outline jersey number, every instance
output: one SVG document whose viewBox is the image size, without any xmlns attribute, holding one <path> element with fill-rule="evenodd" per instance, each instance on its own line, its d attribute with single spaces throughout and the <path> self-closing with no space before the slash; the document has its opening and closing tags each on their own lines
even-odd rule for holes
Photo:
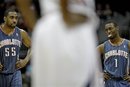
<svg viewBox="0 0 130 87">
<path fill-rule="evenodd" d="M 117 62 L 118 62 L 116 58 L 115 60 L 115 67 L 117 67 Z"/>
<path fill-rule="evenodd" d="M 10 47 L 12 48 L 5 48 L 5 55 L 6 57 L 11 56 L 16 56 L 16 51 L 15 47 Z M 10 54 L 10 52 L 11 52 L 11 53 Z"/>
</svg>

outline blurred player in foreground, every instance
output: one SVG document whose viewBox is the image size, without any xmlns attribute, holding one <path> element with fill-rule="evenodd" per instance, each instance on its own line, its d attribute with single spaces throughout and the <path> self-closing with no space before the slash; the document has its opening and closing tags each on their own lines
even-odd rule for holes
<svg viewBox="0 0 130 87">
<path fill-rule="evenodd" d="M 23 31 L 25 30 L 20 29 L 16 26 L 18 21 L 18 14 L 16 10 L 14 9 L 16 8 L 10 8 L 6 10 L 4 16 L 4 22 L 0 27 L 0 87 L 22 87 L 22 80 L 21 73 L 20 69 L 22 68 L 27 64 L 30 59 L 31 54 L 30 49 L 25 59 L 20 59 L 19 56 L 20 48 L 22 43 L 29 48 L 30 48 L 31 44 L 31 42 L 30 38 L 27 33 L 27 32 Z"/>
<path fill-rule="evenodd" d="M 129 59 L 130 45 L 130 41 L 129 41 L 125 39 L 120 37 L 119 32 L 119 28 L 118 24 L 114 21 L 110 20 L 111 21 L 106 22 L 105 27 L 105 31 L 109 39 L 109 40 L 106 41 L 102 44 L 97 47 L 101 55 L 104 56 L 104 73 L 105 87 L 130 87 L 130 82 L 129 84 L 130 80 L 129 71 L 130 70 Z"/>
<path fill-rule="evenodd" d="M 99 62 L 97 59 L 98 55 L 96 51 L 96 33 L 95 33 L 98 23 L 99 22 L 94 10 L 94 1 L 92 0 L 40 0 L 41 8 L 41 12 L 44 16 L 38 21 L 34 30 L 33 37 L 33 42 L 32 46 L 33 52 L 33 57 L 32 66 L 33 64 L 32 85 L 34 87 L 101 87 L 103 86 L 101 81 L 102 77 L 99 73 L 101 69 Z"/>
<path fill-rule="evenodd" d="M 33 37 L 33 63 L 32 86 L 35 87 L 102 87 L 102 77 L 99 73 L 101 69 L 99 62 L 101 62 L 97 60 L 98 55 L 95 49 L 96 49 L 96 34 L 95 32 L 99 21 L 95 13 L 95 5 L 93 0 L 38 0 L 40 1 L 41 11 L 43 17 L 38 21 L 34 30 Z M 28 10 L 21 9 L 22 12 L 26 13 L 27 11 Z M 31 22 L 31 17 L 26 17 L 28 18 L 27 20 Z M 27 26 L 31 27 L 34 25 L 29 25 Z M 22 0 L 24 2 L 26 2 L 26 0 Z M 20 0 L 16 0 L 20 2 L 21 0 Z M 26 16 L 25 13 L 24 16 Z"/>
</svg>

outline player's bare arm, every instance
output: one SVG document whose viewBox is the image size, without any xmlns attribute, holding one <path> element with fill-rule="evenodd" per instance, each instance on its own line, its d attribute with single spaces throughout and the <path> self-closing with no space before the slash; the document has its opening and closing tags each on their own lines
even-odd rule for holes
<svg viewBox="0 0 130 87">
<path fill-rule="evenodd" d="M 98 46 L 97 49 L 100 55 L 103 55 L 104 51 L 104 44 L 102 44 Z"/>
<path fill-rule="evenodd" d="M 100 55 L 100 58 L 102 58 L 102 56 L 104 53 L 104 44 L 100 44 L 97 48 L 98 51 Z M 106 80 L 110 79 L 110 78 L 109 74 L 104 72 L 103 74 L 104 78 L 104 80 Z"/>
<path fill-rule="evenodd" d="M 24 59 L 19 61 L 16 63 L 16 66 L 19 70 L 19 68 L 23 68 L 25 65 L 26 67 L 26 65 L 29 61 L 31 57 L 31 40 L 29 36 L 26 31 L 25 31 L 21 29 L 20 32 L 21 30 L 22 41 L 25 46 L 29 48 L 27 54 L 27 55 Z"/>
<path fill-rule="evenodd" d="M 0 62 L 0 71 L 2 71 L 3 66 Z"/>
</svg>

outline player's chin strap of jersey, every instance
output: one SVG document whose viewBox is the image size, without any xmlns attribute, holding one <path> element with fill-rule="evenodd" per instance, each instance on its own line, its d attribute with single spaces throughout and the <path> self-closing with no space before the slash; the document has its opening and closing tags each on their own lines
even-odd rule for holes
<svg viewBox="0 0 130 87">
<path fill-rule="evenodd" d="M 104 78 L 105 82 L 107 80 L 113 79 L 114 80 L 121 81 L 119 80 L 124 80 L 130 82 L 130 76 L 129 75 L 125 75 L 122 77 L 116 77 L 111 74 L 107 72 L 104 72 Z"/>
</svg>

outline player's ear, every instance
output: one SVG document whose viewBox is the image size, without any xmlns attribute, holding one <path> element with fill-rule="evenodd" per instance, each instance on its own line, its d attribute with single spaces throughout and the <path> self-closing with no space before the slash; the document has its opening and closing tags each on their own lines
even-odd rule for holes
<svg viewBox="0 0 130 87">
<path fill-rule="evenodd" d="M 4 15 L 4 21 L 6 21 L 6 17 Z"/>
</svg>

